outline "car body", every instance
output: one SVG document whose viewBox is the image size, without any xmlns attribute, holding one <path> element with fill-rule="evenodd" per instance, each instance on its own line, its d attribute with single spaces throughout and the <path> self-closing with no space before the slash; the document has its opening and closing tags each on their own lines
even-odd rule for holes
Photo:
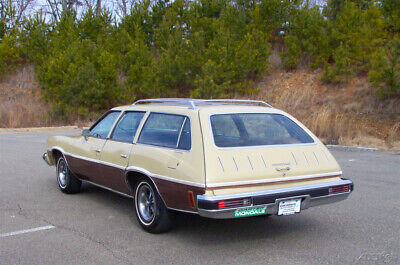
<svg viewBox="0 0 400 265">
<path fill-rule="evenodd" d="M 302 124 L 290 115 L 263 102 L 247 100 L 152 99 L 138 101 L 131 105 L 112 108 L 80 136 L 52 136 L 47 141 L 47 150 L 43 157 L 48 164 L 57 166 L 57 177 L 60 188 L 66 193 L 78 192 L 82 180 L 135 199 L 135 207 L 139 222 L 149 232 L 163 232 L 171 226 L 160 227 L 162 222 L 169 223 L 171 210 L 187 212 L 210 218 L 230 218 L 259 215 L 284 215 L 296 213 L 309 207 L 345 200 L 353 190 L 353 181 L 343 178 L 340 167 L 323 143 Z M 157 221 L 157 225 L 145 223 L 148 218 L 154 221 L 156 213 L 165 217 Z M 71 190 L 65 188 L 72 178 Z"/>
</svg>

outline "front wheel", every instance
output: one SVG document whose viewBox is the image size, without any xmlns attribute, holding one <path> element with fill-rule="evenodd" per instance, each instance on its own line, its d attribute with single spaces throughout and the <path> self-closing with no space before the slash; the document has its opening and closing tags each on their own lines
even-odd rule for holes
<svg viewBox="0 0 400 265">
<path fill-rule="evenodd" d="M 135 186 L 135 191 L 134 202 L 136 215 L 139 222 L 143 229 L 151 233 L 160 233 L 168 231 L 172 226 L 172 220 L 170 211 L 168 210 L 154 186 L 149 180 L 145 178 L 140 178 Z"/>
<path fill-rule="evenodd" d="M 61 156 L 58 160 L 57 163 L 56 169 L 57 179 L 58 185 L 62 192 L 69 194 L 76 193 L 80 191 L 81 185 L 81 181 L 75 177 L 71 171 L 69 169 L 64 157 Z"/>
</svg>

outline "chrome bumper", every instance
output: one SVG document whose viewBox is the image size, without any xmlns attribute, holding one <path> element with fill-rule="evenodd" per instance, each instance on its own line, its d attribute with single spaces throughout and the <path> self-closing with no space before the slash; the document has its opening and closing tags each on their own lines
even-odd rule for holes
<svg viewBox="0 0 400 265">
<path fill-rule="evenodd" d="M 278 213 L 279 202 L 284 200 L 302 198 L 301 209 L 302 210 L 315 206 L 333 203 L 347 199 L 351 192 L 353 191 L 354 185 L 351 180 L 344 179 L 339 181 L 296 187 L 271 190 L 249 193 L 213 196 L 197 195 L 198 211 L 199 215 L 204 217 L 218 219 L 223 219 L 234 218 L 235 211 L 239 209 L 249 209 L 262 207 L 266 207 L 266 214 L 274 215 Z M 240 198 L 249 198 L 250 196 L 252 203 L 248 206 L 223 209 L 214 209 L 213 205 L 219 201 Z M 339 186 L 342 185 L 349 185 L 349 191 L 338 193 L 330 193 L 332 187 Z"/>
<path fill-rule="evenodd" d="M 46 151 L 42 156 L 43 160 L 45 161 L 48 166 L 52 166 L 52 165 L 49 160 L 49 157 Z"/>
</svg>

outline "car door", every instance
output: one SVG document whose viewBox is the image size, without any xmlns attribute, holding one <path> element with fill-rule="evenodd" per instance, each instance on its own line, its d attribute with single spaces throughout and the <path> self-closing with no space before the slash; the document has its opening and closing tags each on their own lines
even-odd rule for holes
<svg viewBox="0 0 400 265">
<path fill-rule="evenodd" d="M 135 135 L 145 113 L 140 111 L 130 111 L 124 113 L 119 120 L 110 136 L 105 143 L 100 156 L 101 163 L 99 164 L 100 170 L 99 184 L 110 188 L 114 190 L 128 194 L 131 194 L 125 182 L 125 170 L 129 161 Z"/>
<path fill-rule="evenodd" d="M 69 162 L 72 171 L 76 174 L 81 178 L 87 180 L 97 183 L 100 177 L 99 161 L 101 152 L 108 136 L 114 124 L 121 113 L 120 111 L 110 111 L 102 116 L 90 129 L 90 133 L 89 136 L 82 136 L 76 148 L 76 155 L 73 160 Z"/>
<path fill-rule="evenodd" d="M 148 117 L 142 128 L 136 144 L 133 148 L 132 152 L 134 156 L 129 165 L 141 169 L 148 171 L 152 174 L 152 179 L 156 185 L 158 190 L 168 207 L 178 209 L 193 210 L 194 206 L 190 204 L 189 193 L 190 191 L 194 197 L 202 191 L 197 185 L 190 185 L 199 179 L 204 177 L 202 153 L 201 139 L 197 138 L 193 143 L 191 135 L 191 121 L 188 115 L 151 112 Z M 196 149 L 192 151 L 192 144 L 196 145 Z"/>
</svg>

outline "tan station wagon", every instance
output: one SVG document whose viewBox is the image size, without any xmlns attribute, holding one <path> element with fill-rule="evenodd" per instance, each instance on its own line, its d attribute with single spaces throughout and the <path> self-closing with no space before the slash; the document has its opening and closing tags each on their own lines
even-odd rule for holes
<svg viewBox="0 0 400 265">
<path fill-rule="evenodd" d="M 353 190 L 353 181 L 342 178 L 342 172 L 337 162 L 324 145 L 303 125 L 293 117 L 261 101 L 243 100 L 150 99 L 137 101 L 132 105 L 113 108 L 105 114 L 87 130 L 83 130 L 82 135 L 72 137 L 60 136 L 50 137 L 47 142 L 47 152 L 42 156 L 49 165 L 55 165 L 59 188 L 66 193 L 75 193 L 80 191 L 82 180 L 134 199 L 134 209 L 140 225 L 147 231 L 156 233 L 168 230 L 172 223 L 172 213 L 177 210 L 211 218 L 234 218 L 261 215 L 288 215 L 297 213 L 312 206 L 332 203 L 346 199 Z"/>
</svg>

